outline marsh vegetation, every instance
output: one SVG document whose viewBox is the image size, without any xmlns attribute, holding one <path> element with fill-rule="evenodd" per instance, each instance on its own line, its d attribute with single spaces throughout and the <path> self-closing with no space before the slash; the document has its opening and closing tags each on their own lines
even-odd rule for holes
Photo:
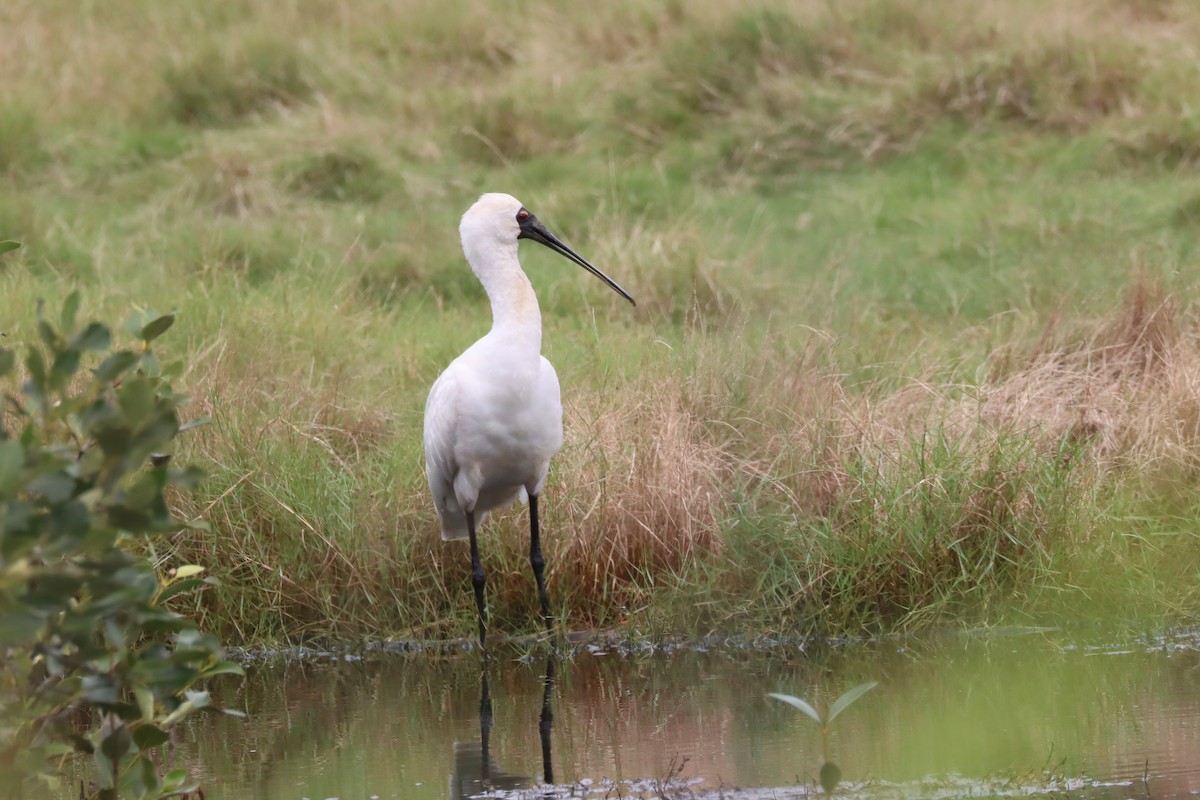
<svg viewBox="0 0 1200 800">
<path fill-rule="evenodd" d="M 177 515 L 209 524 L 173 535 L 163 563 L 204 564 L 222 581 L 182 610 L 231 642 L 466 635 L 474 615 L 462 548 L 442 544 L 424 489 L 419 429 L 426 390 L 440 369 L 489 325 L 481 290 L 459 253 L 457 217 L 482 190 L 509 191 L 638 297 L 638 313 L 545 253 L 523 253 L 544 313 L 545 347 L 565 386 L 567 443 L 551 475 L 543 515 L 554 614 L 572 628 L 621 624 L 638 631 L 845 633 L 1084 616 L 1171 623 L 1199 611 L 1200 325 L 1196 307 L 1200 139 L 1200 9 L 1182 0 L 1021 0 L 961 8 L 927 0 L 768 3 L 627 0 L 586 9 L 546 4 L 215 1 L 199 7 L 125 0 L 86 5 L 58 1 L 13 3 L 3 13 L 8 57 L 0 61 L 0 237 L 24 242 L 0 267 L 7 347 L 35 340 L 30 309 L 80 290 L 87 318 L 123 319 L 132 306 L 177 311 L 171 355 L 189 365 L 176 382 L 195 398 L 187 413 L 214 419 L 178 443 L 181 457 L 209 471 L 198 493 L 173 498 Z M 535 621 L 523 526 L 518 516 L 491 520 L 485 533 L 495 627 L 520 632 Z"/>
</svg>

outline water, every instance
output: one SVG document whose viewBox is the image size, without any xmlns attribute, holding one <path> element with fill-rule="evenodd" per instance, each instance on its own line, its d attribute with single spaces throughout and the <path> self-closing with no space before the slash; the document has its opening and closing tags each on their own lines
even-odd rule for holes
<svg viewBox="0 0 1200 800">
<path fill-rule="evenodd" d="M 492 721 L 483 758 L 481 712 L 484 689 L 477 653 L 371 656 L 361 659 L 270 660 L 250 667 L 246 682 L 227 686 L 220 701 L 249 711 L 249 720 L 207 717 L 192 724 L 178 753 L 204 785 L 207 799 L 462 798 L 486 789 L 515 790 L 540 785 L 548 769 L 562 796 L 650 797 L 667 787 L 676 796 L 724 791 L 726 797 L 790 797 L 810 791 L 820 762 L 820 737 L 814 722 L 765 694 L 774 691 L 827 700 L 865 680 L 880 683 L 834 722 L 829 756 L 844 772 L 844 794 L 867 797 L 943 797 L 986 794 L 1067 793 L 1073 796 L 1163 798 L 1200 793 L 1200 639 L 1185 635 L 1118 645 L 1090 643 L 1053 632 L 1012 632 L 982 636 L 945 636 L 844 645 L 810 653 L 799 647 L 679 649 L 668 652 L 593 646 L 548 661 L 555 674 L 546 693 L 547 649 L 502 650 L 486 672 Z"/>
</svg>

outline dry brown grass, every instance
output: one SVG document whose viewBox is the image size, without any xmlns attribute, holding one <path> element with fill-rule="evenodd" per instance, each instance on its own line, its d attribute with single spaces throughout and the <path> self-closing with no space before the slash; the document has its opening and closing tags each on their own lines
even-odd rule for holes
<svg viewBox="0 0 1200 800">
<path fill-rule="evenodd" d="M 915 624 L 933 621 L 941 609 L 990 596 L 985 587 L 1011 585 L 1019 573 L 1049 563 L 1072 536 L 1096 537 L 1095 502 L 1087 498 L 1101 486 L 1142 485 L 1160 492 L 1193 484 L 1200 462 L 1200 324 L 1193 308 L 1147 279 L 1137 278 L 1110 314 L 1059 328 L 1052 324 L 993 353 L 991 374 L 972 388 L 923 380 L 850 392 L 837 374 L 807 366 L 758 385 L 755 418 L 742 424 L 747 435 L 707 447 L 723 456 L 727 479 L 753 497 L 758 511 L 775 508 L 776 517 L 767 527 L 751 521 L 748 534 L 738 534 L 735 509 L 726 506 L 725 557 L 756 564 L 742 579 L 761 587 L 772 563 L 780 569 L 779 585 L 768 589 L 794 621 L 812 614 L 814 598 L 832 615 L 859 623 L 889 618 Z M 735 618 L 739 593 L 714 602 Z M 765 440 L 751 425 L 776 433 Z M 728 409 L 731 397 L 716 403 Z"/>
<path fill-rule="evenodd" d="M 1063 442 L 1083 446 L 1103 467 L 1125 466 L 1147 474 L 1195 468 L 1200 449 L 1200 331 L 1194 309 L 1155 285 L 1142 281 L 1131 286 L 1121 306 L 1108 318 L 1096 321 L 1084 335 L 1064 336 L 1048 325 L 1041 342 L 1020 367 L 1000 368 L 992 386 L 979 397 L 977 413 L 987 424 L 1012 426 L 1035 432 L 1050 443 Z M 1012 356 L 1004 356 L 1001 360 L 1011 365 Z"/>
<path fill-rule="evenodd" d="M 1135 278 L 1120 304 L 1105 317 L 1067 322 L 1053 317 L 1035 334 L 996 348 L 987 361 L 986 377 L 974 387 L 915 379 L 898 386 L 869 387 L 861 392 L 847 391 L 837 377 L 817 371 L 781 375 L 765 393 L 783 402 L 788 422 L 773 424 L 791 435 L 773 440 L 765 453 L 768 462 L 788 450 L 816 468 L 811 483 L 795 495 L 812 497 L 817 509 L 829 505 L 828 488 L 840 485 L 838 464 L 867 457 L 887 463 L 898 449 L 934 427 L 960 442 L 990 442 L 997 434 L 1029 435 L 1050 449 L 1079 446 L 1102 469 L 1126 466 L 1149 468 L 1161 463 L 1192 463 L 1200 451 L 1200 320 L 1192 306 L 1144 277 Z"/>
<path fill-rule="evenodd" d="M 588 397 L 572 407 L 573 424 L 554 483 L 561 499 L 557 518 L 571 530 L 556 548 L 557 573 L 562 581 L 585 596 L 617 595 L 623 583 L 644 582 L 650 575 L 670 573 L 694 558 L 721 553 L 721 523 L 727 513 L 727 497 L 734 471 L 732 458 L 702 418 L 686 406 L 675 383 L 653 382 L 640 388 L 638 396 L 618 405 Z"/>
</svg>

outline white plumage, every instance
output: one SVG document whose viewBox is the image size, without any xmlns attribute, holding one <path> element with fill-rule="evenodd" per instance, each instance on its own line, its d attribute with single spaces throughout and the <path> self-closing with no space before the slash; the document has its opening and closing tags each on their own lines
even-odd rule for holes
<svg viewBox="0 0 1200 800">
<path fill-rule="evenodd" d="M 424 431 L 428 481 L 441 522 L 443 540 L 469 538 L 465 509 L 474 509 L 476 526 L 481 524 L 490 510 L 502 508 L 541 492 L 551 458 L 563 444 L 562 411 L 558 378 L 551 363 L 539 354 L 540 338 L 532 344 L 518 340 L 506 327 L 498 326 L 454 360 L 432 387 L 427 403 Z"/>
<path fill-rule="evenodd" d="M 551 623 L 542 575 L 535 500 L 542 490 L 551 459 L 563 444 L 562 409 L 558 379 L 552 364 L 540 354 L 542 330 L 538 300 L 518 261 L 518 240 L 525 237 L 542 243 L 595 274 L 632 303 L 630 294 L 552 235 L 517 199 L 505 194 L 485 194 L 464 214 L 460 226 L 461 243 L 470 266 L 485 288 L 492 307 L 493 323 L 491 330 L 453 361 L 434 383 L 427 398 L 424 427 L 427 478 L 445 540 L 469 538 L 472 543 L 472 576 L 476 589 L 481 644 L 484 637 L 483 575 L 474 534 L 489 510 L 505 507 L 517 500 L 530 500 L 531 558 L 548 629 Z"/>
</svg>

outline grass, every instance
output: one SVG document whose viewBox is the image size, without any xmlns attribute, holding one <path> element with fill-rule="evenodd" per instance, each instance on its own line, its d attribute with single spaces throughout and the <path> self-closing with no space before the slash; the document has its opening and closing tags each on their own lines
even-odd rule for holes
<svg viewBox="0 0 1200 800">
<path fill-rule="evenodd" d="M 179 322 L 162 346 L 184 361 L 195 412 L 215 421 L 182 437 L 179 454 L 211 472 L 199 495 L 177 498 L 179 513 L 208 519 L 212 534 L 176 536 L 166 558 L 206 564 L 224 582 L 188 610 L 234 642 L 469 635 L 474 611 L 464 548 L 441 543 L 425 493 L 419 432 L 425 392 L 443 366 L 488 327 L 483 293 L 460 257 L 456 220 L 482 190 L 509 191 L 636 295 L 637 311 L 547 252 L 522 251 L 544 311 L 545 344 L 565 387 L 567 442 L 552 471 L 543 507 L 552 602 L 570 627 L 622 624 L 639 631 L 854 632 L 1113 614 L 1158 624 L 1196 619 L 1200 448 L 1196 242 L 1200 124 L 1190 101 L 1199 86 L 1200 11 L 1171 0 L 1024 0 L 966 11 L 923 0 L 743 4 L 630 0 L 593 9 L 492 5 L 210 3 L 201 10 L 125 0 L 60 14 L 55 3 L 21 4 L 8 14 L 0 125 L 0 235 L 26 244 L 0 262 L 6 345 L 34 339 L 33 305 L 83 289 L 86 314 L 115 319 L 138 307 L 178 310 Z M 483 540 L 496 627 L 524 631 L 538 624 L 522 513 L 490 521 Z"/>
</svg>

